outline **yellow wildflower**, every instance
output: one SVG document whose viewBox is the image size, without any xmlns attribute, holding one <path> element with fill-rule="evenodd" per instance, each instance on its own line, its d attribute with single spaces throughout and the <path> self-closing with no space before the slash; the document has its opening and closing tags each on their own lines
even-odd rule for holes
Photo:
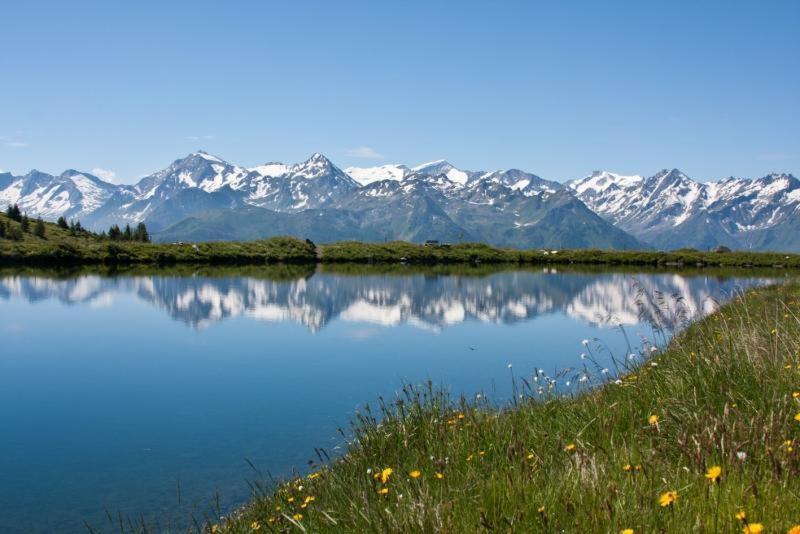
<svg viewBox="0 0 800 534">
<path fill-rule="evenodd" d="M 656 414 L 651 414 L 648 419 L 648 421 L 649 425 L 654 426 L 658 424 L 660 417 Z"/>
<path fill-rule="evenodd" d="M 385 487 L 378 490 L 377 493 L 381 495 L 385 495 L 388 494 L 389 490 L 389 489 Z"/>
<path fill-rule="evenodd" d="M 800 398 L 800 391 L 795 391 L 792 393 L 792 397 L 795 398 Z"/>
<path fill-rule="evenodd" d="M 295 499 L 294 497 L 289 497 L 288 499 L 287 497 L 287 502 L 292 503 L 296 500 Z"/>
<path fill-rule="evenodd" d="M 387 467 L 382 470 L 379 474 L 379 478 L 381 482 L 381 483 L 386 484 L 389 480 L 390 476 L 393 474 L 393 470 L 391 467 Z"/>
<path fill-rule="evenodd" d="M 794 420 L 800 422 L 800 412 L 799 412 L 794 416 Z"/>
<path fill-rule="evenodd" d="M 620 531 L 620 534 L 634 534 L 634 530 L 632 529 L 624 529 Z"/>
<path fill-rule="evenodd" d="M 792 526 L 787 532 L 787 534 L 800 534 L 800 525 L 794 525 L 796 526 Z"/>
<path fill-rule="evenodd" d="M 664 507 L 671 506 L 678 500 L 678 492 L 673 490 L 674 491 L 669 491 L 664 493 L 660 495 L 658 502 L 659 502 L 660 506 Z"/>
<path fill-rule="evenodd" d="M 633 466 L 630 464 L 625 464 L 623 467 L 623 471 L 629 472 L 633 470 Z"/>
<path fill-rule="evenodd" d="M 437 472 L 436 474 L 435 472 L 435 477 L 438 479 L 442 479 L 444 478 L 444 474 L 442 473 Z"/>
<path fill-rule="evenodd" d="M 529 453 L 526 458 L 529 460 L 535 459 L 533 458 L 535 457 L 533 453 Z"/>
<path fill-rule="evenodd" d="M 712 483 L 718 482 L 721 477 L 722 470 L 720 466 L 715 465 L 709 468 L 705 474 L 705 477 Z"/>
<path fill-rule="evenodd" d="M 409 472 L 409 476 L 414 479 L 420 477 L 421 475 L 421 471 L 419 470 L 413 470 Z"/>
<path fill-rule="evenodd" d="M 483 456 L 485 455 L 485 451 L 479 451 L 479 456 Z"/>
<path fill-rule="evenodd" d="M 761 534 L 764 530 L 764 526 L 760 523 L 749 523 L 744 526 L 742 530 L 743 534 Z"/>
<path fill-rule="evenodd" d="M 564 447 L 564 451 L 567 452 L 574 452 L 576 448 L 576 445 L 573 443 L 569 443 Z"/>
<path fill-rule="evenodd" d="M 299 513 L 297 513 L 292 516 L 292 517 L 295 521 L 299 521 L 303 519 L 303 515 Z"/>
<path fill-rule="evenodd" d="M 466 416 L 462 413 L 458 413 L 457 416 L 458 419 L 464 419 L 465 417 Z"/>
<path fill-rule="evenodd" d="M 319 477 L 320 476 L 320 472 L 315 472 L 308 475 L 308 479 L 313 480 Z"/>
<path fill-rule="evenodd" d="M 220 528 L 218 524 L 213 524 L 211 527 L 211 533 L 214 534 L 220 532 Z"/>
<path fill-rule="evenodd" d="M 544 514 L 545 512 L 545 508 L 543 505 L 539 507 L 537 511 L 538 511 L 539 514 Z"/>
<path fill-rule="evenodd" d="M 253 521 L 250 526 L 252 531 L 257 531 L 261 529 L 261 526 L 259 522 L 257 521 Z"/>
<path fill-rule="evenodd" d="M 740 521 L 745 521 L 747 516 L 745 511 L 744 510 L 740 510 L 735 514 L 735 518 Z"/>
<path fill-rule="evenodd" d="M 304 499 L 304 503 L 307 504 L 316 500 L 317 499 L 313 496 L 309 495 Z"/>
<path fill-rule="evenodd" d="M 470 462 L 474 457 L 474 455 L 473 454 L 469 454 L 466 459 L 466 461 Z"/>
</svg>

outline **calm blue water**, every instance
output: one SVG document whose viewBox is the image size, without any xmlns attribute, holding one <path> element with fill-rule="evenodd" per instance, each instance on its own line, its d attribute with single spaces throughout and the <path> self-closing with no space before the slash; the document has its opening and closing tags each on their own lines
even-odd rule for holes
<svg viewBox="0 0 800 534">
<path fill-rule="evenodd" d="M 345 428 L 355 409 L 383 395 L 390 397 L 404 382 L 421 383 L 429 378 L 458 394 L 484 392 L 502 402 L 510 393 L 509 362 L 519 376 L 540 367 L 550 371 L 580 365 L 581 339 L 590 339 L 623 357 L 629 350 L 619 324 L 634 344 L 654 333 L 641 314 L 654 315 L 652 302 L 641 305 L 641 288 L 670 302 L 678 295 L 692 312 L 708 311 L 738 288 L 768 281 L 768 277 L 738 278 L 668 274 L 572 274 L 546 270 L 468 275 L 409 275 L 298 273 L 296 278 L 271 279 L 275 271 L 247 271 L 247 276 L 82 276 L 62 278 L 0 273 L 0 532 L 84 532 L 83 520 L 107 530 L 104 510 L 166 522 L 206 513 L 217 492 L 224 512 L 248 497 L 247 481 L 257 477 L 244 459 L 277 476 L 304 469 L 316 446 L 337 447 L 337 427 Z M 659 319 L 665 327 L 681 319 L 669 312 Z"/>
</svg>

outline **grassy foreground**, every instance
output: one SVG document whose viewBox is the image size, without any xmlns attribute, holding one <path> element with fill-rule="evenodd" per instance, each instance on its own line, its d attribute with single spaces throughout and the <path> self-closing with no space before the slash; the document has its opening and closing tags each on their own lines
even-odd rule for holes
<svg viewBox="0 0 800 534">
<path fill-rule="evenodd" d="M 620 371 L 620 380 L 565 396 L 554 391 L 547 376 L 517 380 L 522 395 L 510 407 L 499 409 L 482 400 L 453 399 L 432 389 L 404 388 L 392 402 L 381 402 L 377 413 L 367 409 L 353 425 L 350 448 L 342 458 L 326 463 L 327 452 L 319 450 L 320 464 L 303 476 L 270 488 L 254 485 L 254 500 L 219 524 L 209 522 L 203 527 L 210 532 L 296 531 L 319 532 L 473 532 L 477 531 L 524 532 L 762 532 L 800 532 L 800 435 L 800 284 L 752 290 L 677 336 L 665 351 Z"/>
</svg>

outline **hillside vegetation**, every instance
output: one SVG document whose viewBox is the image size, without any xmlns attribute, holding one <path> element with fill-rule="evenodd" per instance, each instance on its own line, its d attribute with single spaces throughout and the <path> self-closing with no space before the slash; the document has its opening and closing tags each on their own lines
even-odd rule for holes
<svg viewBox="0 0 800 534">
<path fill-rule="evenodd" d="M 800 532 L 800 284 L 753 290 L 685 330 L 661 353 L 639 355 L 633 362 L 621 354 L 617 376 L 602 386 L 595 385 L 604 375 L 590 363 L 573 377 L 573 390 L 563 391 L 562 381 L 539 373 L 514 379 L 518 394 L 511 405 L 499 409 L 484 398 L 454 399 L 433 388 L 404 387 L 394 399 L 381 399 L 377 409 L 366 408 L 354 423 L 345 455 L 330 462 L 327 451 L 317 450 L 318 462 L 307 473 L 274 486 L 255 483 L 253 501 L 224 520 L 208 520 L 204 528 L 211 532 L 496 532 Z M 598 348 L 586 341 L 589 363 Z"/>
<path fill-rule="evenodd" d="M 243 242 L 226 242 L 157 244 L 132 241 L 117 241 L 86 231 L 75 232 L 51 223 L 43 223 L 45 228 L 43 236 L 38 236 L 29 231 L 22 232 L 20 223 L 11 219 L 4 214 L 0 214 L 0 223 L 11 229 L 19 239 L 0 237 L 0 264 L 13 265 L 43 265 L 120 264 L 148 264 L 167 265 L 179 263 L 218 264 L 259 264 L 283 262 L 290 263 L 312 263 L 316 261 L 316 251 L 313 245 L 299 239 L 288 237 L 276 237 L 263 240 Z"/>
<path fill-rule="evenodd" d="M 0 239 L 0 265 L 76 265 L 105 264 L 110 265 L 143 264 L 169 265 L 179 263 L 218 264 L 260 264 L 280 262 L 297 263 L 418 264 L 422 265 L 445 264 L 563 264 L 695 267 L 711 266 L 730 267 L 800 267 L 800 255 L 792 254 L 756 252 L 737 252 L 715 253 L 687 249 L 668 252 L 603 250 L 594 249 L 530 250 L 496 248 L 482 243 L 463 243 L 440 246 L 426 246 L 400 241 L 384 243 L 369 243 L 346 241 L 316 246 L 311 242 L 290 237 L 273 237 L 268 239 L 238 242 L 220 241 L 192 243 L 155 243 L 117 240 L 81 229 L 77 231 L 43 221 L 43 236 L 37 236 L 33 231 L 33 221 L 27 231 L 22 231 L 19 223 L 0 213 L 0 224 L 9 229 Z M 10 233 L 17 234 L 13 240 Z"/>
</svg>

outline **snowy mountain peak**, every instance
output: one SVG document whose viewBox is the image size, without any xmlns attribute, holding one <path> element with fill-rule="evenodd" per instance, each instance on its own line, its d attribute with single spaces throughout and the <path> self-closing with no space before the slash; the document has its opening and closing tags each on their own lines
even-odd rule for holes
<svg viewBox="0 0 800 534">
<path fill-rule="evenodd" d="M 248 171 L 253 172 L 266 177 L 274 177 L 283 175 L 289 170 L 289 166 L 279 162 L 268 162 L 261 165 L 247 169 Z"/>
<path fill-rule="evenodd" d="M 358 167 L 349 167 L 344 170 L 350 177 L 363 186 L 376 182 L 386 180 L 397 181 L 401 181 L 406 178 L 411 171 L 407 166 L 398 164 L 388 164 L 383 166 L 362 168 Z"/>
<path fill-rule="evenodd" d="M 468 181 L 470 176 L 468 172 L 458 169 L 445 160 L 437 160 L 416 166 L 411 169 L 415 174 L 434 176 L 439 175 L 443 175 L 447 176 L 448 180 L 459 186 L 464 186 Z"/>
<path fill-rule="evenodd" d="M 321 177 L 325 177 L 345 182 L 354 187 L 358 187 L 358 183 L 333 164 L 328 158 L 319 153 L 313 153 L 310 158 L 303 163 L 292 165 L 288 170 L 287 175 L 300 178 L 311 179 L 316 179 Z"/>
<path fill-rule="evenodd" d="M 623 175 L 604 170 L 595 170 L 587 177 L 568 182 L 567 186 L 573 190 L 579 195 L 588 194 L 599 194 L 609 189 L 626 189 L 641 184 L 644 180 L 642 176 L 636 175 Z"/>
<path fill-rule="evenodd" d="M 218 157 L 210 154 L 202 150 L 199 150 L 192 153 L 184 159 L 187 159 L 195 157 L 197 158 L 201 158 L 207 161 L 219 163 L 226 163 L 225 161 Z"/>
</svg>

